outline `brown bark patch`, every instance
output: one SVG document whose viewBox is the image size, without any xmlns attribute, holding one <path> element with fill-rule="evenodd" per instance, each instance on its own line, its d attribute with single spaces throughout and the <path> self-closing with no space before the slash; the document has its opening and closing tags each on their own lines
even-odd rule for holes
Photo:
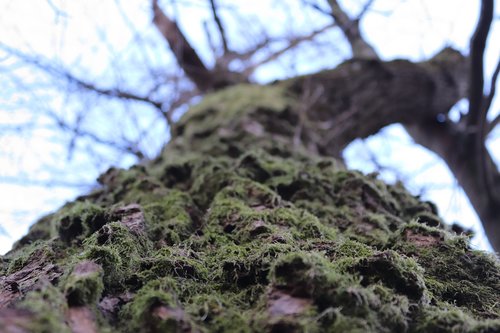
<svg viewBox="0 0 500 333">
<path fill-rule="evenodd" d="M 307 298 L 294 297 L 283 292 L 276 290 L 270 294 L 268 304 L 268 311 L 271 317 L 290 316 L 299 315 L 305 312 L 312 304 L 312 300 Z"/>
<path fill-rule="evenodd" d="M 428 247 L 433 246 L 440 243 L 442 241 L 442 237 L 439 235 L 427 235 L 415 232 L 416 231 L 410 230 L 406 230 L 405 233 L 405 239 L 410 242 L 420 247 Z"/>
<path fill-rule="evenodd" d="M 161 328 L 163 325 L 160 323 L 172 323 L 168 326 L 172 325 L 175 329 L 176 332 L 199 332 L 193 328 L 186 316 L 185 312 L 180 308 L 175 308 L 164 305 L 159 305 L 152 308 L 151 313 L 152 318 L 157 320 L 157 328 Z M 159 331 L 157 332 L 164 331 L 161 329 L 157 330 L 153 329 L 154 332 Z"/>
<path fill-rule="evenodd" d="M 57 282 L 58 278 L 63 274 L 62 270 L 55 264 L 48 262 L 45 254 L 40 250 L 32 254 L 28 262 L 19 270 L 9 275 L 0 278 L 0 309 L 8 306 L 28 292 L 36 288 L 37 282 L 43 280 L 47 280 L 52 283 Z"/>
<path fill-rule="evenodd" d="M 71 329 L 72 333 L 98 333 L 97 328 L 95 316 L 89 308 L 85 306 L 79 306 L 75 307 L 70 307 L 66 314 L 66 320 L 68 324 Z"/>
<path fill-rule="evenodd" d="M 140 205 L 136 204 L 132 204 L 116 209 L 113 213 L 113 215 L 119 218 L 121 223 L 125 225 L 130 231 L 132 233 L 137 235 L 143 233 L 145 228 L 145 219 Z"/>
<path fill-rule="evenodd" d="M 4 333 L 26 333 L 30 332 L 28 325 L 31 321 L 33 316 L 30 312 L 26 310 L 16 309 L 6 309 L 8 308 L 0 310 L 0 331 Z"/>
<path fill-rule="evenodd" d="M 118 313 L 122 306 L 132 300 L 135 295 L 129 292 L 124 293 L 116 296 L 107 296 L 102 299 L 98 304 L 98 308 L 103 316 L 111 322 L 116 321 Z"/>
<path fill-rule="evenodd" d="M 90 275 L 93 273 L 99 272 L 102 269 L 101 266 L 93 262 L 93 261 L 86 260 L 77 264 L 74 269 L 72 273 L 73 274 L 80 277 L 81 276 L 85 276 Z"/>
</svg>

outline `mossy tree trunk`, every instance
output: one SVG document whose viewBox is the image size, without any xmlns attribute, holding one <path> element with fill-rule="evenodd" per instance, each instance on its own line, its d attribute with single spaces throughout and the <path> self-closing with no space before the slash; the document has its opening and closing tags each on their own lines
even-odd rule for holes
<svg viewBox="0 0 500 333">
<path fill-rule="evenodd" d="M 200 104 L 190 110 L 173 129 L 173 138 L 157 159 L 129 170 L 111 169 L 99 178 L 102 187 L 38 221 L 1 261 L 0 332 L 419 332 L 500 332 L 500 268 L 496 257 L 470 249 L 467 236 L 457 234 L 442 224 L 433 204 L 419 201 L 400 186 L 388 186 L 374 176 L 346 170 L 333 159 L 354 136 L 369 136 L 388 123 L 401 122 L 409 126 L 451 106 L 464 95 L 459 86 L 449 85 L 454 75 L 466 75 L 439 56 L 428 63 L 416 64 L 405 62 L 351 61 L 334 70 L 265 86 L 239 85 L 207 96 Z"/>
</svg>

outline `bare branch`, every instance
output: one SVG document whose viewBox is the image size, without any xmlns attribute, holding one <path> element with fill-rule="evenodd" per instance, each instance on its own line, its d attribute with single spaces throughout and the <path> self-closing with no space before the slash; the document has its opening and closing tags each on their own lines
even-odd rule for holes
<svg viewBox="0 0 500 333">
<path fill-rule="evenodd" d="M 484 124 L 484 120 L 486 116 L 486 111 L 482 106 L 484 86 L 483 59 L 486 42 L 489 32 L 493 16 L 493 12 L 494 4 L 493 0 L 482 0 L 481 11 L 479 21 L 471 40 L 470 63 L 471 64 L 469 78 L 469 110 L 467 118 L 467 124 L 469 128 L 473 128 L 477 134 L 482 129 L 481 124 Z"/>
<path fill-rule="evenodd" d="M 41 59 L 31 57 L 21 52 L 8 47 L 7 45 L 0 44 L 0 49 L 4 50 L 5 52 L 18 58 L 25 63 L 30 64 L 47 73 L 54 76 L 63 78 L 69 82 L 75 84 L 79 87 L 108 97 L 116 98 L 146 103 L 151 105 L 158 109 L 161 109 L 163 103 L 153 100 L 147 96 L 143 96 L 127 91 L 121 90 L 117 88 L 101 88 L 94 84 L 83 80 L 77 77 L 65 69 L 56 67 L 48 63 Z"/>
<path fill-rule="evenodd" d="M 500 124 L 500 114 L 498 115 L 490 122 L 489 127 L 489 132 L 493 131 L 494 128 L 499 124 Z"/>
<path fill-rule="evenodd" d="M 215 3 L 215 0 L 210 0 L 210 4 L 213 17 L 219 32 L 221 39 L 223 47 L 224 53 L 225 53 L 229 52 L 228 43 L 227 44 L 227 39 L 224 27 L 217 12 L 217 7 Z"/>
<path fill-rule="evenodd" d="M 195 50 L 190 44 L 178 26 L 176 22 L 167 17 L 158 4 L 158 0 L 152 0 L 153 13 L 154 15 L 153 22 L 157 28 L 164 37 L 173 53 L 179 65 L 190 79 L 194 82 L 198 89 L 205 92 L 211 89 L 213 85 L 211 76 L 211 72 L 202 61 Z"/>
<path fill-rule="evenodd" d="M 366 13 L 368 11 L 369 11 L 375 1 L 376 0 L 371 0 L 367 1 L 360 12 L 357 16 L 355 20 L 358 21 L 360 21 Z"/>
<path fill-rule="evenodd" d="M 328 4 L 330 5 L 332 11 L 331 15 L 335 20 L 338 26 L 340 27 L 352 48 L 353 56 L 356 58 L 361 58 L 378 59 L 378 56 L 372 46 L 367 43 L 361 35 L 359 27 L 359 19 L 351 19 L 347 14 L 340 6 L 337 0 L 328 0 Z"/>
<path fill-rule="evenodd" d="M 288 45 L 277 51 L 272 53 L 265 58 L 258 62 L 253 64 L 248 67 L 244 71 L 246 75 L 250 75 L 256 68 L 271 61 L 275 60 L 285 53 L 296 47 L 304 42 L 313 40 L 315 37 L 336 25 L 335 23 L 331 23 L 320 29 L 314 31 L 307 35 L 303 36 L 299 36 L 294 38 L 289 41 Z"/>
<path fill-rule="evenodd" d="M 56 6 L 52 0 L 46 0 L 47 3 L 51 8 L 54 12 L 55 16 L 56 14 L 56 19 L 58 19 L 60 17 L 68 17 L 68 14 L 62 10 L 57 6 Z"/>
<path fill-rule="evenodd" d="M 51 115 L 61 129 L 70 132 L 76 136 L 71 141 L 75 141 L 77 137 L 86 137 L 92 140 L 93 142 L 114 148 L 125 153 L 131 154 L 135 156 L 140 160 L 145 157 L 144 153 L 138 148 L 136 143 L 127 142 L 126 144 L 120 144 L 114 141 L 104 139 L 100 137 L 94 133 L 82 130 L 79 126 L 71 126 L 64 121 L 59 117 L 52 113 Z"/>
<path fill-rule="evenodd" d="M 481 5 L 481 9 L 479 21 L 471 40 L 469 83 L 469 109 L 466 120 L 466 125 L 469 134 L 464 143 L 462 149 L 467 150 L 472 150 L 468 158 L 472 157 L 476 164 L 477 176 L 481 183 L 490 201 L 494 202 L 499 200 L 500 193 L 495 185 L 496 177 L 499 173 L 494 164 L 488 162 L 489 157 L 485 145 L 485 141 L 487 133 L 486 124 L 486 118 L 488 109 L 483 105 L 484 97 L 484 83 L 483 60 L 486 43 L 493 17 L 494 7 L 494 0 L 482 0 Z"/>
<path fill-rule="evenodd" d="M 67 80 L 78 85 L 78 86 L 87 90 L 92 91 L 104 96 L 135 101 L 142 102 L 149 104 L 153 106 L 158 109 L 161 109 L 163 103 L 156 101 L 152 100 L 151 98 L 144 96 L 137 95 L 133 93 L 114 88 L 115 89 L 109 89 L 97 87 L 94 83 L 86 82 L 76 77 L 69 73 L 63 73 L 63 74 Z"/>
<path fill-rule="evenodd" d="M 496 83 L 498 79 L 498 77 L 500 73 L 500 58 L 495 69 L 495 70 L 492 76 L 491 81 L 489 93 L 485 101 L 485 106 L 484 106 L 486 114 L 488 112 L 491 106 L 493 99 L 495 95 L 496 87 Z M 488 133 L 496 126 L 493 121 L 488 127 L 487 133 Z"/>
</svg>

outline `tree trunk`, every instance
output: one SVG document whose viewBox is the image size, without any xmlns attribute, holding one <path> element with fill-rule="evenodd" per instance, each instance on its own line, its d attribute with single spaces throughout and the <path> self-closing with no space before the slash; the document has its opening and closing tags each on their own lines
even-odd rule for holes
<svg viewBox="0 0 500 333">
<path fill-rule="evenodd" d="M 453 78 L 444 66 L 428 63 L 361 61 L 353 60 L 334 70 L 263 86 L 240 85 L 209 95 L 185 115 L 173 130 L 173 138 L 157 159 L 127 170 L 111 169 L 99 178 L 102 187 L 38 221 L 1 261 L 0 332 L 305 332 L 498 332 L 500 328 L 500 268 L 496 257 L 470 249 L 466 235 L 457 235 L 441 223 L 433 204 L 419 201 L 400 186 L 388 186 L 373 176 L 343 169 L 333 158 L 354 136 L 369 136 L 388 123 L 401 122 L 409 126 L 454 104 L 464 94 L 459 85 L 448 84 Z"/>
</svg>

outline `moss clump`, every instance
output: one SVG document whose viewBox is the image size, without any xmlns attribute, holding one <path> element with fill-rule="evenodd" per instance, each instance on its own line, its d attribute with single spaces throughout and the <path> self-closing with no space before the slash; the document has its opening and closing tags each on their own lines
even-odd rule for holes
<svg viewBox="0 0 500 333">
<path fill-rule="evenodd" d="M 144 206 L 146 221 L 146 227 L 149 238 L 156 242 L 159 246 L 164 245 L 172 245 L 177 244 L 191 235 L 194 230 L 198 227 L 200 216 L 198 209 L 194 204 L 191 198 L 187 193 L 177 190 L 171 190 L 159 200 L 148 204 Z"/>
<path fill-rule="evenodd" d="M 127 332 L 172 332 L 191 331 L 194 327 L 189 317 L 180 306 L 176 296 L 171 287 L 173 283 L 167 279 L 154 281 L 149 283 L 139 290 L 133 301 L 124 307 L 121 314 L 124 325 L 123 330 Z"/>
<path fill-rule="evenodd" d="M 500 268 L 497 258 L 470 249 L 467 237 L 455 235 L 440 223 L 435 207 L 409 194 L 399 185 L 385 185 L 374 176 L 342 169 L 338 163 L 293 139 L 300 122 L 294 98 L 287 97 L 282 85 L 268 87 L 239 86 L 210 96 L 185 116 L 176 126 L 174 138 L 158 158 L 127 170 L 110 169 L 99 178 L 102 187 L 38 222 L 12 252 L 2 258 L 0 296 L 7 301 L 0 304 L 33 320 L 32 332 L 64 332 L 81 315 L 98 330 L 133 332 L 443 332 L 496 332 L 499 328 Z M 8 315 L 0 308 L 0 319 Z"/>
<path fill-rule="evenodd" d="M 37 290 L 30 293 L 18 306 L 21 309 L 28 310 L 29 314 L 29 323 L 26 328 L 28 332 L 34 332 L 49 333 L 56 332 L 67 333 L 72 332 L 65 322 L 64 314 L 67 309 L 67 307 L 64 296 L 60 290 L 47 283 L 42 283 Z"/>
<path fill-rule="evenodd" d="M 428 302 L 424 297 L 427 291 L 423 275 L 423 269 L 411 258 L 404 257 L 393 251 L 384 251 L 362 259 L 357 262 L 351 269 L 362 277 L 361 284 L 368 285 L 379 282 L 388 287 L 393 289 L 397 292 L 405 295 L 410 299 L 415 301 Z"/>
<path fill-rule="evenodd" d="M 110 220 L 105 210 L 98 206 L 87 201 L 85 202 L 76 202 L 76 203 L 59 214 L 55 221 L 58 234 L 60 239 L 65 242 L 78 242 L 89 236 L 100 228 Z"/>
<path fill-rule="evenodd" d="M 107 289 L 117 289 L 122 290 L 125 288 L 124 284 L 131 283 L 130 279 L 133 273 L 139 269 L 141 258 L 146 255 L 151 247 L 150 241 L 145 237 L 138 236 L 132 233 L 129 229 L 119 222 L 112 222 L 104 226 L 85 240 L 83 245 L 84 247 L 83 257 L 94 261 L 102 267 L 104 271 L 104 284 Z"/>
<path fill-rule="evenodd" d="M 104 289 L 102 268 L 98 265 L 90 261 L 82 261 L 76 265 L 65 284 L 65 292 L 68 303 L 71 306 L 93 305 L 98 302 Z"/>
<path fill-rule="evenodd" d="M 500 321 L 499 319 L 491 321 L 478 321 L 464 313 L 455 309 L 441 309 L 434 307 L 427 310 L 420 319 L 420 322 L 415 329 L 415 332 L 430 333 L 460 332 L 489 333 L 500 331 Z"/>
</svg>

